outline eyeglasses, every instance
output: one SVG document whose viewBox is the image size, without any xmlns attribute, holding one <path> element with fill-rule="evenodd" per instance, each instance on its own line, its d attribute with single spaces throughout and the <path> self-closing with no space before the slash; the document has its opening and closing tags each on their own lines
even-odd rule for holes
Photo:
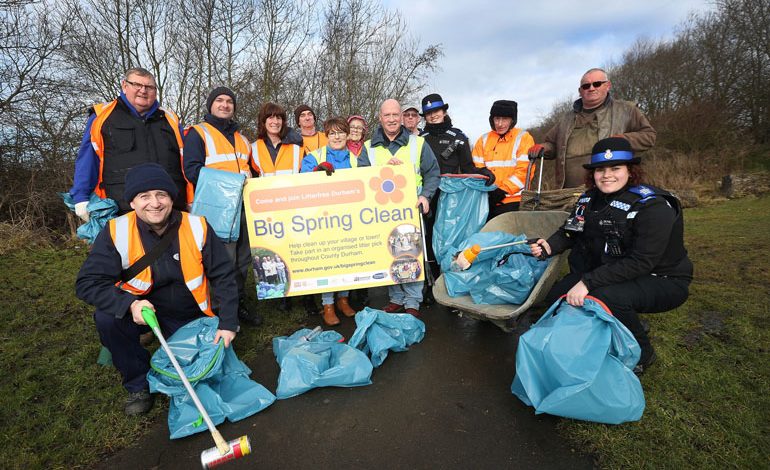
<svg viewBox="0 0 770 470">
<path fill-rule="evenodd" d="M 587 90 L 592 86 L 597 89 L 601 87 L 604 84 L 608 82 L 609 81 L 596 81 L 594 82 L 584 83 L 580 85 L 580 89 Z"/>
<path fill-rule="evenodd" d="M 348 134 L 343 131 L 329 131 L 331 132 L 327 132 L 327 136 L 331 137 L 338 136 L 346 136 L 344 135 Z"/>
<path fill-rule="evenodd" d="M 138 90 L 144 89 L 149 92 L 153 92 L 157 91 L 157 86 L 153 85 L 147 85 L 130 81 L 126 79 L 124 82 L 132 86 L 135 90 L 140 91 Z"/>
<path fill-rule="evenodd" d="M 364 129 L 363 127 L 355 126 L 350 126 L 350 130 L 353 131 L 363 131 Z"/>
<path fill-rule="evenodd" d="M 419 117 L 419 114 L 415 112 L 404 112 L 403 115 L 405 117 L 414 118 Z"/>
</svg>

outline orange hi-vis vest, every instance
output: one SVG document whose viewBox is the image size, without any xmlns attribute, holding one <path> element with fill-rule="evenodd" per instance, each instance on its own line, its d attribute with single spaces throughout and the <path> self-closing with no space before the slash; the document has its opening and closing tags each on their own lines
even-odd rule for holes
<svg viewBox="0 0 770 470">
<path fill-rule="evenodd" d="M 224 171 L 243 174 L 247 177 L 251 176 L 249 167 L 251 148 L 248 139 L 238 132 L 234 132 L 234 147 L 222 133 L 213 126 L 205 122 L 192 127 L 200 136 L 204 143 L 206 155 L 205 166 L 211 168 Z"/>
<path fill-rule="evenodd" d="M 501 136 L 494 131 L 485 134 L 477 140 L 472 152 L 472 158 L 475 166 L 479 168 L 486 167 L 495 174 L 496 179 L 495 184 L 502 190 L 506 192 L 506 196 L 501 203 L 519 202 L 527 179 L 528 155 L 529 148 L 534 145 L 534 139 L 526 130 L 511 128 L 505 135 Z"/>
<path fill-rule="evenodd" d="M 182 217 L 179 229 L 179 259 L 184 280 L 202 312 L 209 316 L 215 315 L 211 308 L 209 286 L 204 270 L 201 253 L 205 243 L 207 234 L 207 225 L 204 218 L 181 212 Z M 134 263 L 143 257 L 145 253 L 137 223 L 137 214 L 133 211 L 122 216 L 109 220 L 109 230 L 113 243 L 121 258 L 122 269 L 126 270 Z M 150 291 L 153 283 L 151 266 L 148 266 L 135 277 L 127 281 L 117 281 L 116 286 L 125 291 L 135 295 L 144 295 Z"/>
<path fill-rule="evenodd" d="M 265 177 L 300 173 L 302 159 L 304 155 L 303 148 L 295 144 L 282 143 L 278 151 L 278 155 L 274 163 L 263 139 L 257 139 L 257 141 L 251 144 L 252 152 L 252 158 L 256 165 L 260 176 Z"/>
<path fill-rule="evenodd" d="M 94 193 L 98 196 L 103 199 L 107 197 L 106 192 L 102 186 L 103 176 L 105 146 L 101 130 L 105 122 L 117 105 L 118 99 L 108 103 L 99 103 L 93 106 L 96 117 L 92 124 L 90 134 L 90 139 L 95 152 L 98 157 L 100 162 L 98 179 Z M 183 138 L 179 130 L 179 118 L 175 113 L 162 107 L 158 109 L 163 111 L 164 115 L 173 131 L 180 150 L 180 167 L 185 167 L 182 160 Z M 186 187 L 187 200 L 189 204 L 193 199 L 194 191 L 192 184 L 188 181 Z"/>
<path fill-rule="evenodd" d="M 316 150 L 324 147 L 328 145 L 328 138 L 324 132 L 318 131 L 313 135 L 309 136 L 302 135 L 303 141 L 303 148 L 305 155 Z"/>
</svg>

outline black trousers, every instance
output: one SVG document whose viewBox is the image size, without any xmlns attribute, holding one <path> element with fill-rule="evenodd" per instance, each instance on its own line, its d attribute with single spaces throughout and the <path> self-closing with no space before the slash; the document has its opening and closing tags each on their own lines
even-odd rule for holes
<svg viewBox="0 0 770 470">
<path fill-rule="evenodd" d="M 648 336 L 641 324 L 638 313 L 659 313 L 671 310 L 683 304 L 689 295 L 689 281 L 687 280 L 646 275 L 633 280 L 598 288 L 590 291 L 589 295 L 598 298 L 607 306 L 615 317 L 629 329 L 641 346 L 641 355 L 640 362 L 644 363 L 652 353 L 652 347 Z M 554 285 L 545 299 L 549 306 L 562 295 L 567 293 L 581 278 L 580 274 L 570 273 Z"/>
</svg>

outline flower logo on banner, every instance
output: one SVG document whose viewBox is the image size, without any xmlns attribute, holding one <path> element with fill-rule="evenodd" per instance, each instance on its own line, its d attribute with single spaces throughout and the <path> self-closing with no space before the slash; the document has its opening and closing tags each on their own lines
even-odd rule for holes
<svg viewBox="0 0 770 470">
<path fill-rule="evenodd" d="M 376 192 L 375 199 L 378 204 L 383 205 L 391 201 L 395 203 L 400 203 L 404 197 L 404 192 L 400 189 L 406 185 L 406 178 L 402 175 L 396 175 L 391 167 L 386 166 L 381 169 L 379 177 L 374 177 L 370 179 L 369 184 L 370 188 Z"/>
</svg>

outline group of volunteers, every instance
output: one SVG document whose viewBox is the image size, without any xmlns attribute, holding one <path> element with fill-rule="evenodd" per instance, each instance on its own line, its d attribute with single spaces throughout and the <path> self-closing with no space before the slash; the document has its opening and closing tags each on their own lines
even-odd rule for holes
<svg viewBox="0 0 770 470">
<path fill-rule="evenodd" d="M 435 92 L 424 97 L 420 106 L 403 109 L 396 99 L 386 99 L 379 108 L 378 125 L 372 129 L 361 115 L 328 118 L 319 132 L 315 111 L 305 104 L 294 109 L 295 128 L 291 128 L 284 107 L 266 102 L 258 113 L 256 141 L 250 143 L 234 118 L 238 99 L 228 87 L 217 87 L 207 96 L 204 121 L 184 130 L 177 116 L 157 103 L 157 84 L 152 74 L 140 67 L 127 70 L 117 99 L 92 107 L 76 161 L 72 195 L 77 216 L 87 221 L 90 193 L 117 201 L 120 211 L 97 237 L 76 279 L 76 296 L 96 307 L 94 318 L 101 342 L 110 352 L 129 394 L 124 409 L 129 416 L 148 412 L 154 401 L 148 390 L 149 353 L 140 343 L 140 336 L 149 331 L 140 312 L 144 306 L 156 311 L 164 335 L 169 336 L 184 324 L 205 314 L 221 319 L 215 341 L 233 342 L 241 323 L 259 325 L 263 319 L 245 302 L 244 283 L 252 264 L 256 275 L 275 280 L 279 272 L 265 269 L 264 260 L 252 259 L 243 209 L 238 240 L 227 244 L 219 240 L 205 219 L 188 213 L 203 166 L 261 178 L 315 171 L 333 172 L 355 167 L 409 164 L 415 170 L 419 207 L 425 219 L 424 235 L 430 247 L 441 174 L 472 174 L 487 179 L 490 217 L 517 210 L 528 179 L 529 158 L 554 158 L 556 188 L 587 187 L 560 231 L 531 245 L 532 254 L 549 256 L 570 249 L 570 273 L 550 291 L 551 301 L 565 294 L 568 303 L 580 306 L 588 294 L 601 300 L 636 337 L 642 348 L 640 371 L 654 361 L 655 354 L 637 313 L 667 311 L 686 301 L 693 268 L 684 249 L 682 213 L 678 200 L 666 191 L 645 184 L 637 152 L 653 147 L 656 133 L 635 104 L 610 97 L 611 83 L 602 69 L 591 69 L 580 78 L 579 98 L 538 145 L 527 131 L 517 128 L 517 102 L 501 99 L 492 103 L 489 118 L 490 129 L 471 146 L 468 137 L 451 123 L 447 103 Z M 390 285 L 384 312 L 418 314 L 425 293 L 423 281 Z M 346 292 L 322 294 L 322 320 L 328 325 L 338 325 L 337 311 L 347 316 L 356 315 Z M 319 313 L 312 296 L 302 297 L 307 313 Z M 438 277 L 440 269 L 429 247 L 429 269 Z M 280 306 L 289 308 L 288 298 Z"/>
</svg>

